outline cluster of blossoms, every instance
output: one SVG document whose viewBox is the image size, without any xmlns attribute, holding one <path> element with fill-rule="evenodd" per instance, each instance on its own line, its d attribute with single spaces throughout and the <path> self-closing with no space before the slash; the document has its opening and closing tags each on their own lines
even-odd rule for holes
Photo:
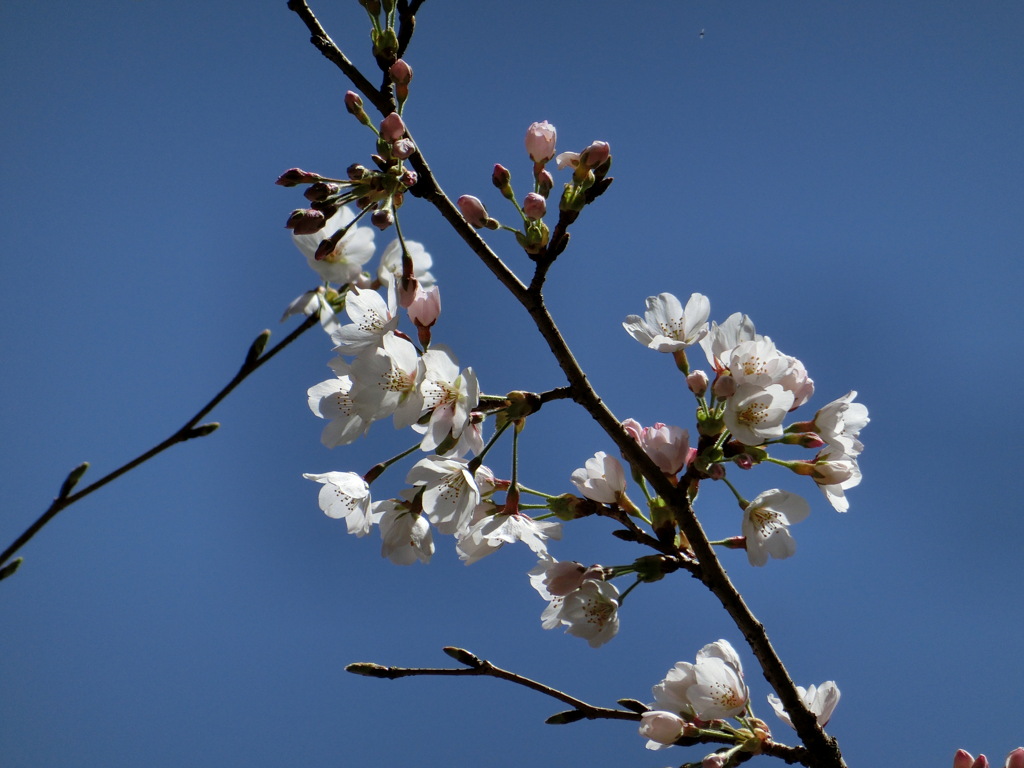
<svg viewBox="0 0 1024 768">
<path fill-rule="evenodd" d="M 705 295 L 693 294 L 684 307 L 676 297 L 667 293 L 648 298 L 646 315 L 629 315 L 622 326 L 632 337 L 652 350 L 671 354 L 696 399 L 700 448 L 691 448 L 688 430 L 662 424 L 644 428 L 631 419 L 622 424 L 674 484 L 683 469 L 693 482 L 705 478 L 725 480 L 727 463 L 745 470 L 764 460 L 785 466 L 797 474 L 810 476 L 837 512 L 849 509 L 845 491 L 859 484 L 862 476 L 856 460 L 863 448 L 858 436 L 869 420 L 866 407 L 853 401 L 857 392 L 851 392 L 821 408 L 812 420 L 783 425 L 788 414 L 805 403 L 815 391 L 813 383 L 801 361 L 778 350 L 770 338 L 756 333 L 753 322 L 745 315 L 733 314 L 723 324 L 709 323 L 710 305 Z M 743 511 L 742 536 L 728 545 L 745 547 L 751 564 L 763 566 L 770 557 L 787 558 L 796 551 L 788 526 L 806 518 L 811 508 L 801 496 L 779 489 L 770 489 L 748 502 L 735 492 Z M 619 504 L 626 496 L 626 473 L 617 460 L 600 452 L 571 477 L 583 495 L 598 502 Z M 812 460 L 788 461 L 769 456 L 767 446 L 786 443 L 819 450 Z M 691 371 L 686 349 L 699 344 L 714 374 L 713 380 L 702 370 Z"/>
<path fill-rule="evenodd" d="M 678 662 L 652 690 L 654 701 L 641 716 L 640 735 L 648 739 L 646 747 L 653 750 L 664 749 L 675 744 L 689 744 L 694 737 L 711 736 L 735 740 L 735 747 L 707 756 L 703 764 L 720 767 L 727 765 L 739 752 L 756 750 L 759 744 L 771 739 L 770 728 L 752 714 L 740 658 L 728 641 L 720 640 L 707 645 L 698 652 L 695 663 Z M 821 686 L 796 687 L 804 703 L 823 727 L 828 722 L 840 698 L 840 691 L 833 681 L 826 681 Z M 776 696 L 768 695 L 768 701 L 778 717 L 792 727 L 790 719 Z M 731 718 L 738 720 L 740 729 L 723 722 Z"/>
</svg>

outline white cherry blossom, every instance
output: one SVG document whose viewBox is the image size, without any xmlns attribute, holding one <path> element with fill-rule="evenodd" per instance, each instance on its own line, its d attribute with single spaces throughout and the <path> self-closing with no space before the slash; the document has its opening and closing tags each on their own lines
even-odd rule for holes
<svg viewBox="0 0 1024 768">
<path fill-rule="evenodd" d="M 323 430 L 321 436 L 321 442 L 328 448 L 349 444 L 366 433 L 373 421 L 363 414 L 351 396 L 353 382 L 348 374 L 349 366 L 343 359 L 337 358 L 329 363 L 337 374 L 337 378 L 322 382 L 310 388 L 307 392 L 308 404 L 312 412 L 321 418 L 330 420 Z"/>
<path fill-rule="evenodd" d="M 479 403 L 479 389 L 476 377 L 470 367 L 461 372 L 453 354 L 441 345 L 426 351 L 422 357 L 423 373 L 419 391 L 422 399 L 422 410 L 432 411 L 421 446 L 422 450 L 429 451 L 434 450 L 450 435 L 458 439 L 469 422 L 471 411 Z"/>
<path fill-rule="evenodd" d="M 789 525 L 803 520 L 809 515 L 810 507 L 807 501 L 798 495 L 777 489 L 771 489 L 760 494 L 744 508 L 742 531 L 746 539 L 746 549 L 749 562 L 755 566 L 762 566 L 766 564 L 769 557 L 784 559 L 794 555 L 796 548 L 796 544 L 788 530 Z"/>
<path fill-rule="evenodd" d="M 723 420 L 735 439 L 746 445 L 755 446 L 761 445 L 768 440 L 780 438 L 783 433 L 782 423 L 794 401 L 793 394 L 776 383 L 763 388 L 755 384 L 741 384 L 727 401 L 723 416 Z"/>
<path fill-rule="evenodd" d="M 410 565 L 416 561 L 428 563 L 435 550 L 429 525 L 424 516 L 410 512 L 405 502 L 393 499 L 374 503 L 373 514 L 380 527 L 382 539 L 382 556 L 399 565 Z"/>
<path fill-rule="evenodd" d="M 862 404 L 853 402 L 857 395 L 857 391 L 851 391 L 842 397 L 828 404 L 819 410 L 813 420 L 814 431 L 827 443 L 840 449 L 842 453 L 852 457 L 859 455 L 863 449 L 863 444 L 858 440 L 860 432 L 870 421 L 867 408 Z"/>
<path fill-rule="evenodd" d="M 500 512 L 496 514 L 489 514 L 474 524 L 463 534 L 459 536 L 457 547 L 460 557 L 468 565 L 476 562 L 485 556 L 494 552 L 507 543 L 522 541 L 537 555 L 542 556 L 547 554 L 547 539 L 561 539 L 562 526 L 559 522 L 539 521 L 520 513 L 509 514 Z"/>
<path fill-rule="evenodd" d="M 806 689 L 800 686 L 796 686 L 796 690 L 806 707 L 816 716 L 818 724 L 823 727 L 828 723 L 834 710 L 840 700 L 840 692 L 834 681 L 826 681 L 817 687 L 813 685 Z M 769 694 L 766 698 L 777 716 L 789 726 L 793 727 L 790 717 L 783 706 L 781 701 L 775 694 Z"/>
<path fill-rule="evenodd" d="M 699 342 L 708 332 L 707 322 L 710 311 L 710 302 L 703 294 L 693 293 L 687 302 L 685 309 L 674 295 L 666 293 L 646 298 L 646 310 L 644 318 L 634 315 L 628 316 L 623 324 L 624 329 L 635 339 L 649 348 L 661 352 L 677 352 Z"/>
<path fill-rule="evenodd" d="M 720 325 L 712 321 L 709 331 L 700 342 L 709 363 L 715 371 L 720 373 L 728 367 L 727 363 L 728 353 L 742 342 L 762 338 L 755 331 L 754 323 L 747 315 L 739 313 L 733 313 Z"/>
<path fill-rule="evenodd" d="M 695 663 L 679 662 L 669 671 L 664 679 L 651 690 L 656 700 L 652 707 L 678 713 L 687 718 L 705 721 L 737 716 L 745 709 L 748 695 L 743 679 L 741 662 L 733 647 L 724 639 L 707 645 L 698 652 Z"/>
<path fill-rule="evenodd" d="M 369 486 L 358 474 L 350 472 L 329 472 L 321 474 L 304 473 L 303 477 L 323 484 L 319 494 L 319 505 L 327 516 L 338 519 L 345 518 L 348 532 L 360 537 L 366 535 L 373 528 L 370 510 L 371 500 Z"/>
<path fill-rule="evenodd" d="M 614 457 L 610 456 L 604 452 L 599 451 L 592 458 L 587 460 L 584 467 L 574 470 L 570 479 L 582 495 L 594 501 L 612 504 L 617 502 L 620 494 L 625 492 L 626 486 L 626 478 L 624 470 L 620 462 Z"/>
<path fill-rule="evenodd" d="M 373 420 L 385 418 L 393 414 L 396 428 L 406 428 L 418 419 L 423 410 L 418 388 L 419 383 L 422 379 L 422 366 L 416 348 L 411 342 L 392 333 L 387 333 L 381 339 L 380 345 L 365 352 L 352 363 L 350 373 L 353 383 L 350 396 L 360 411 Z"/>
<path fill-rule="evenodd" d="M 335 351 L 348 356 L 354 356 L 380 345 L 384 336 L 396 329 L 399 319 L 396 308 L 393 290 L 389 292 L 388 302 L 376 291 L 351 287 L 346 295 L 345 310 L 352 323 L 341 326 L 331 337 L 336 344 Z"/>
<path fill-rule="evenodd" d="M 579 588 L 566 595 L 562 600 L 558 615 L 559 622 L 566 626 L 566 633 L 586 639 L 591 647 L 599 647 L 614 637 L 619 628 L 618 605 L 619 592 L 611 582 L 586 579 Z"/>
<path fill-rule="evenodd" d="M 828 444 L 814 459 L 812 477 L 831 505 L 839 512 L 846 512 L 849 508 L 849 502 L 845 495 L 845 491 L 858 485 L 861 481 L 862 475 L 855 457 L 844 454 L 840 448 Z"/>
<path fill-rule="evenodd" d="M 411 468 L 405 481 L 415 486 L 423 486 L 422 507 L 429 520 L 443 534 L 453 534 L 466 528 L 476 506 L 481 501 L 481 493 L 473 474 L 469 471 L 466 460 L 458 458 L 445 458 L 438 456 L 431 456 L 421 460 Z"/>
<path fill-rule="evenodd" d="M 402 251 L 400 241 L 396 238 L 384 249 L 378 266 L 377 277 L 381 284 L 386 285 L 393 284 L 402 273 Z M 413 263 L 414 275 L 422 288 L 428 288 L 436 284 L 436 278 L 428 271 L 432 265 L 432 258 L 421 243 L 410 240 L 405 240 L 406 246 Z"/>
</svg>

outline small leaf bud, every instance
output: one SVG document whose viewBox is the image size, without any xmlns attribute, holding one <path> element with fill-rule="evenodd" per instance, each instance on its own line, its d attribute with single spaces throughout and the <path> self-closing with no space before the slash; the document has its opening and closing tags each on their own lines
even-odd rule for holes
<svg viewBox="0 0 1024 768">
<path fill-rule="evenodd" d="M 444 653 L 459 662 L 469 667 L 476 668 L 483 666 L 483 663 L 481 659 L 467 650 L 452 646 L 447 646 L 442 649 Z"/>
<path fill-rule="evenodd" d="M 545 721 L 546 724 L 566 724 L 579 721 L 585 717 L 585 713 L 580 710 L 567 710 L 555 714 L 549 717 Z"/>
<path fill-rule="evenodd" d="M 14 574 L 20 567 L 23 562 L 23 558 L 19 557 L 0 568 L 0 580 L 6 579 Z"/>
<path fill-rule="evenodd" d="M 387 668 L 378 664 L 366 662 L 348 664 L 344 669 L 348 672 L 354 674 L 378 678 L 385 678 L 389 677 Z"/>
<path fill-rule="evenodd" d="M 71 470 L 62 485 L 58 495 L 60 499 L 66 498 L 73 490 L 90 466 L 90 462 L 83 462 Z"/>
</svg>

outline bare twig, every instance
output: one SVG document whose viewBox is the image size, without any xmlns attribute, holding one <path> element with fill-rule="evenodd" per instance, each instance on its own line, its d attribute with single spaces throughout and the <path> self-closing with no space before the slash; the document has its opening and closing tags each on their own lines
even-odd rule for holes
<svg viewBox="0 0 1024 768">
<path fill-rule="evenodd" d="M 176 444 L 212 433 L 219 426 L 215 423 L 199 425 L 200 421 L 244 380 L 319 321 L 315 313 L 309 317 L 298 327 L 268 352 L 262 353 L 271 332 L 265 331 L 254 341 L 240 369 L 227 385 L 223 388 L 179 429 L 165 440 L 76 493 L 71 493 L 74 485 L 88 467 L 88 462 L 75 468 L 64 482 L 58 495 L 47 510 L 14 541 L 0 556 L 0 566 L 5 563 L 60 512 L 85 497 Z"/>
</svg>

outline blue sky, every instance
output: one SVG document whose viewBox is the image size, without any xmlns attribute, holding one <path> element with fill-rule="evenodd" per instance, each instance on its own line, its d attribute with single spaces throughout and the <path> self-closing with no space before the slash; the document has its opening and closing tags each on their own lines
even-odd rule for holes
<svg viewBox="0 0 1024 768">
<path fill-rule="evenodd" d="M 1017 3 L 650 2 L 466 3 L 426 2 L 407 58 L 416 71 L 406 119 L 448 194 L 478 194 L 500 218 L 512 219 L 488 180 L 495 161 L 508 166 L 522 195 L 530 167 L 521 145 L 526 125 L 546 118 L 558 127 L 560 151 L 609 140 L 616 183 L 574 226 L 572 244 L 552 271 L 546 297 L 595 386 L 616 415 L 692 427 L 692 410 L 669 363 L 623 334 L 620 322 L 658 292 L 708 294 L 715 320 L 743 310 L 788 353 L 803 359 L 818 387 L 811 410 L 855 388 L 872 414 L 850 513 L 839 516 L 809 484 L 770 468 L 738 478 L 749 497 L 775 484 L 808 496 L 813 513 L 795 529 L 798 555 L 755 570 L 735 551 L 722 558 L 800 685 L 836 679 L 844 695 L 830 726 L 851 765 L 947 766 L 957 747 L 999 758 L 1024 740 L 1019 640 L 1024 634 L 1019 491 L 1021 346 L 1024 12 Z M 384 423 L 360 444 L 327 451 L 304 391 L 329 375 L 330 343 L 311 332 L 251 379 L 213 414 L 222 430 L 164 455 L 65 512 L 22 551 L 24 568 L 0 586 L 0 737 L 6 766 L 522 765 L 659 766 L 700 759 L 701 749 L 647 753 L 632 726 L 616 723 L 542 724 L 559 707 L 537 695 L 491 680 L 366 680 L 342 672 L 348 662 L 444 665 L 443 645 L 459 645 L 599 705 L 648 694 L 668 668 L 717 638 L 742 641 L 713 600 L 681 576 L 635 591 L 624 605 L 620 636 L 601 649 L 540 627 L 541 602 L 523 575 L 535 562 L 526 549 L 509 547 L 467 569 L 444 538 L 430 566 L 401 569 L 381 560 L 376 539 L 354 539 L 317 510 L 316 489 L 301 473 L 366 468 L 408 443 Z M 284 4 L 117 1 L 100 5 L 21 3 L 0 10 L 3 267 L 0 538 L 10 542 L 47 506 L 70 467 L 88 459 L 93 480 L 171 433 L 234 374 L 251 339 L 267 326 L 281 338 L 280 311 L 316 281 L 281 225 L 301 196 L 271 183 L 292 165 L 334 175 L 368 156 L 373 144 L 341 107 L 346 84 Z M 406 236 L 427 244 L 445 297 L 436 333 L 494 394 L 563 383 L 530 322 L 429 209 L 413 200 L 401 212 Z M 523 432 L 523 482 L 556 493 L 570 490 L 569 473 L 610 442 L 566 403 L 551 404 Z M 637 554 L 600 520 L 581 520 L 551 549 L 556 558 L 625 563 Z M 364 12 L 353 2 L 314 5 L 338 45 L 369 70 Z M 713 536 L 738 534 L 738 511 L 723 487 L 703 492 L 699 512 Z M 529 269 L 510 238 L 488 237 L 514 269 Z M 768 688 L 741 650 L 759 713 Z"/>
</svg>

